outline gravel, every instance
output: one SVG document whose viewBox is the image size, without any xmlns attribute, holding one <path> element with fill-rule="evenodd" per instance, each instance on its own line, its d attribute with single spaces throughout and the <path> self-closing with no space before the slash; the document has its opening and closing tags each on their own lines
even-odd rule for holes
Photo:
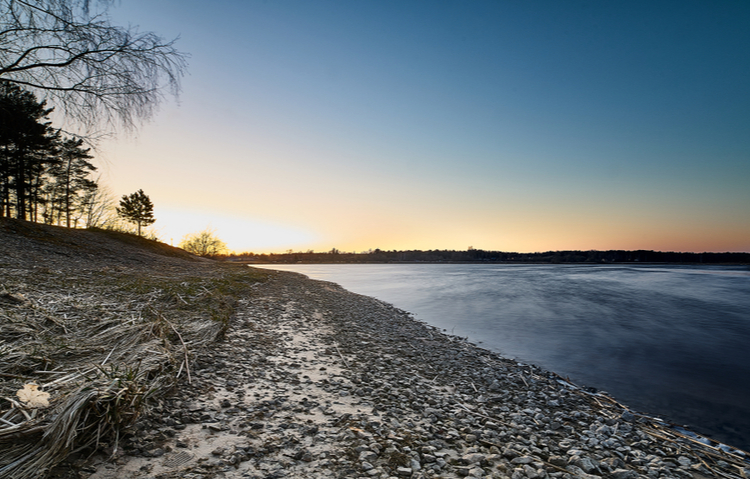
<svg viewBox="0 0 750 480">
<path fill-rule="evenodd" d="M 742 452 L 699 441 L 654 418 L 631 411 L 603 392 L 591 393 L 544 369 L 507 359 L 415 320 L 406 312 L 376 299 L 353 294 L 334 284 L 286 272 L 272 272 L 267 282 L 255 285 L 237 307 L 237 313 L 223 341 L 197 357 L 189 384 L 185 376 L 174 394 L 159 401 L 120 442 L 120 450 L 95 457 L 81 471 L 93 478 L 235 478 L 242 477 L 287 478 L 354 477 L 361 478 L 664 478 L 750 477 L 750 466 Z"/>
</svg>

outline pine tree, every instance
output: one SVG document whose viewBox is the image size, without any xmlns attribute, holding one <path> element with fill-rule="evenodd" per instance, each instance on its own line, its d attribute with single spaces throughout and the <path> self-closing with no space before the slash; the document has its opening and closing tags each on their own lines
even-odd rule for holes
<svg viewBox="0 0 750 480">
<path fill-rule="evenodd" d="M 28 214 L 32 213 L 31 202 L 35 185 L 38 186 L 39 182 L 35 181 L 45 168 L 43 164 L 48 160 L 57 134 L 46 120 L 52 109 L 47 109 L 45 101 L 39 102 L 33 94 L 7 82 L 0 80 L 0 200 L 4 209 L 0 214 L 10 216 L 13 209 L 18 219 L 26 219 Z"/>
<path fill-rule="evenodd" d="M 90 149 L 83 148 L 83 139 L 66 139 L 61 143 L 59 151 L 59 161 L 50 167 L 48 174 L 53 181 L 48 183 L 50 210 L 48 214 L 51 220 L 56 217 L 56 223 L 61 224 L 63 220 L 67 227 L 71 227 L 71 222 L 78 223 L 76 218 L 82 215 L 83 199 L 91 194 L 98 187 L 96 182 L 87 177 L 97 169 L 88 160 L 93 158 L 89 153 Z"/>
<path fill-rule="evenodd" d="M 127 221 L 137 224 L 137 233 L 141 237 L 141 227 L 151 225 L 156 221 L 153 216 L 153 205 L 148 196 L 141 189 L 130 195 L 124 195 L 120 201 L 120 207 L 116 208 L 117 213 Z"/>
</svg>

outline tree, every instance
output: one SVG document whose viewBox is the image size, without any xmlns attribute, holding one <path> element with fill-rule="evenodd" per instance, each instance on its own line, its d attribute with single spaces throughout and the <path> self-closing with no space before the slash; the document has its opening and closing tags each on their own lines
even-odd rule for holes
<svg viewBox="0 0 750 480">
<path fill-rule="evenodd" d="M 64 217 L 66 226 L 70 229 L 72 220 L 77 223 L 78 219 L 74 219 L 74 213 L 80 218 L 84 213 L 84 202 L 86 198 L 91 196 L 98 187 L 97 182 L 87 177 L 97 169 L 88 160 L 93 158 L 89 153 L 90 149 L 83 148 L 83 139 L 66 139 L 60 144 L 59 157 L 57 162 L 49 168 L 48 175 L 54 180 L 48 183 L 48 190 L 50 194 L 49 224 L 57 214 L 57 224 L 61 224 L 61 218 Z"/>
<path fill-rule="evenodd" d="M 93 181 L 97 184 L 97 188 L 90 191 L 85 194 L 82 200 L 83 223 L 85 228 L 100 227 L 105 227 L 111 224 L 117 218 L 115 214 L 115 199 L 107 187 L 100 187 L 97 180 Z"/>
<path fill-rule="evenodd" d="M 45 101 L 38 101 L 33 94 L 11 83 L 0 80 L 0 177 L 0 199 L 4 208 L 2 215 L 9 216 L 14 209 L 17 218 L 26 219 L 31 210 L 30 199 L 34 197 L 33 192 L 40 184 L 40 176 L 45 172 L 45 165 L 54 153 L 55 142 L 58 137 L 58 132 L 51 128 L 48 117 L 52 110 L 47 108 Z"/>
<path fill-rule="evenodd" d="M 65 224 L 69 227 L 84 215 L 84 199 L 91 196 L 98 187 L 98 183 L 87 177 L 97 169 L 87 161 L 94 157 L 89 155 L 90 149 L 83 148 L 83 139 L 64 138 L 59 130 L 52 128 L 47 118 L 53 109 L 46 108 L 46 102 L 37 100 L 34 94 L 6 81 L 0 80 L 0 216 L 15 216 L 20 219 L 39 221 L 40 212 L 45 223 Z"/>
<path fill-rule="evenodd" d="M 136 192 L 129 195 L 124 195 L 120 201 L 120 207 L 116 208 L 117 214 L 129 222 L 137 224 L 137 234 L 141 237 L 141 227 L 151 225 L 156 221 L 153 217 L 153 205 L 148 196 L 140 189 Z"/>
<path fill-rule="evenodd" d="M 119 124 L 129 128 L 152 115 L 162 98 L 165 87 L 176 97 L 180 89 L 179 81 L 186 69 L 186 54 L 177 51 L 174 46 L 175 40 L 167 41 L 152 32 L 140 33 L 135 27 L 112 26 L 106 13 L 112 0 L 101 0 L 92 2 L 102 10 L 91 14 L 92 0 L 0 0 L 0 79 L 32 89 L 61 109 L 67 118 L 88 130 L 102 124 L 109 126 Z"/>
<path fill-rule="evenodd" d="M 226 251 L 226 244 L 216 236 L 213 230 L 208 228 L 197 233 L 186 235 L 181 242 L 179 246 L 183 249 L 198 256 L 209 256 L 218 255 Z"/>
</svg>

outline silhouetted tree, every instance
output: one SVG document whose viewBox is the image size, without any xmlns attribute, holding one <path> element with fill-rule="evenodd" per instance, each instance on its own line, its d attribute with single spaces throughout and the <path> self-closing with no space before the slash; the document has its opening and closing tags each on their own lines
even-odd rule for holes
<svg viewBox="0 0 750 480">
<path fill-rule="evenodd" d="M 26 219 L 30 209 L 29 201 L 32 196 L 32 189 L 35 196 L 41 183 L 41 176 L 44 172 L 45 163 L 50 161 L 54 153 L 54 143 L 59 134 L 53 130 L 47 120 L 52 109 L 46 108 L 46 102 L 37 100 L 33 94 L 13 84 L 0 80 L 0 174 L 2 178 L 0 182 L 0 199 L 3 208 L 0 214 L 11 216 L 13 209 L 17 218 Z"/>
<path fill-rule="evenodd" d="M 200 232 L 193 234 L 186 235 L 181 242 L 179 246 L 183 249 L 198 256 L 209 256 L 220 255 L 226 251 L 226 244 L 216 236 L 214 231 L 208 228 Z"/>
<path fill-rule="evenodd" d="M 137 224 L 137 233 L 140 237 L 142 226 L 147 226 L 152 224 L 156 221 L 153 216 L 153 205 L 148 196 L 140 189 L 136 192 L 129 195 L 124 195 L 120 201 L 120 205 L 116 210 L 119 216 L 129 222 Z"/>
<path fill-rule="evenodd" d="M 71 222 L 75 221 L 83 215 L 83 209 L 86 198 L 91 196 L 98 187 L 97 182 L 87 177 L 97 169 L 88 160 L 93 158 L 89 153 L 90 149 L 83 147 L 83 139 L 66 139 L 60 145 L 58 161 L 51 166 L 47 172 L 51 179 L 46 189 L 50 192 L 49 199 L 48 219 L 49 223 L 56 217 L 56 223 L 61 224 L 64 217 L 65 226 L 71 227 Z"/>
<path fill-rule="evenodd" d="M 96 179 L 97 188 L 86 193 L 81 201 L 83 226 L 86 228 L 106 226 L 115 220 L 116 209 L 114 205 L 116 201 L 107 187 L 101 187 Z"/>
<path fill-rule="evenodd" d="M 60 107 L 67 118 L 88 129 L 98 124 L 133 126 L 139 120 L 150 117 L 161 99 L 165 86 L 176 96 L 179 91 L 179 81 L 186 67 L 186 55 L 174 49 L 174 41 L 166 41 L 153 32 L 140 33 L 134 27 L 111 26 L 106 10 L 112 2 L 108 0 L 0 0 L 0 79 L 32 89 Z M 98 12 L 91 14 L 91 6 L 101 8 Z"/>
</svg>

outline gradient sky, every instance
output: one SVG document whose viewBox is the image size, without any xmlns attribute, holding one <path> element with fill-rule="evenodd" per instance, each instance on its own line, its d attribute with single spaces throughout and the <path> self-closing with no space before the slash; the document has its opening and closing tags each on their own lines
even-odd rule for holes
<svg viewBox="0 0 750 480">
<path fill-rule="evenodd" d="M 525 252 L 572 249 L 641 249 L 687 251 L 750 251 L 750 2 L 678 1 L 671 2 L 481 1 L 256 1 L 124 0 L 111 11 L 114 21 L 179 39 L 178 48 L 192 56 L 179 103 L 171 100 L 133 136 L 121 135 L 103 145 L 100 156 L 105 181 L 117 196 L 142 189 L 153 199 L 160 239 L 177 244 L 184 234 L 212 227 L 231 249 L 242 251 L 409 249 L 488 249 Z"/>
</svg>

